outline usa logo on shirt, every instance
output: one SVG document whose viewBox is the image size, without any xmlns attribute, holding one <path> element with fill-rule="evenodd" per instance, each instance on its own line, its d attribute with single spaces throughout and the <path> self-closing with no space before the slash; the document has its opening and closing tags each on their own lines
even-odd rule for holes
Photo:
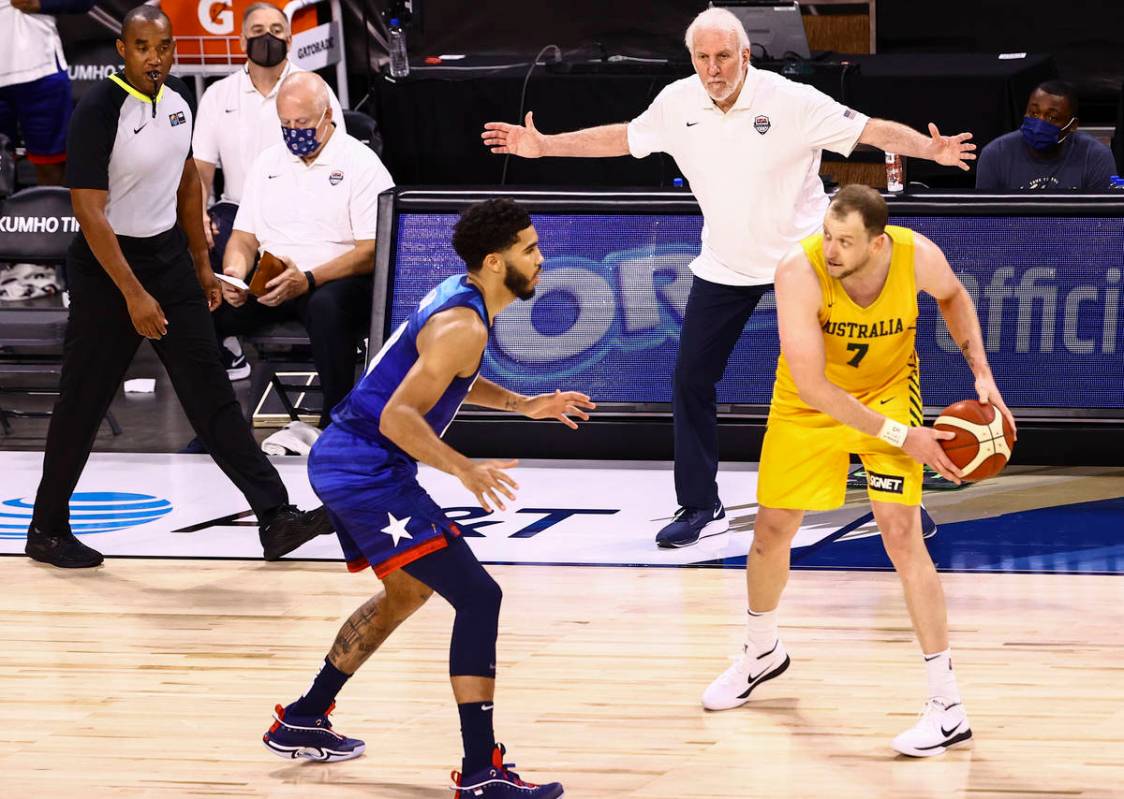
<svg viewBox="0 0 1124 799">
<path fill-rule="evenodd" d="M 329 181 L 332 186 L 338 185 L 342 181 L 344 177 L 344 173 L 340 170 L 335 170 L 331 172 L 329 177 Z"/>
<path fill-rule="evenodd" d="M 171 126 L 177 126 L 186 123 L 186 119 L 185 114 L 181 111 L 169 114 L 169 118 Z"/>
<path fill-rule="evenodd" d="M 754 123 L 754 127 L 759 134 L 764 135 L 771 127 L 771 123 L 769 119 L 766 115 L 759 115 L 755 117 Z"/>
</svg>

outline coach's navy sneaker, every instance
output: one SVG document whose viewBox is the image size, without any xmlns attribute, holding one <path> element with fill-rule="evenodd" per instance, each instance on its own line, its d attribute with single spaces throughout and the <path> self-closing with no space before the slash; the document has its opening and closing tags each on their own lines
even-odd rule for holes
<svg viewBox="0 0 1124 799">
<path fill-rule="evenodd" d="M 656 544 L 662 548 L 679 548 L 694 544 L 701 538 L 724 533 L 729 529 L 729 523 L 722 504 L 719 500 L 712 509 L 702 509 L 682 507 L 678 509 L 671 522 L 661 529 L 656 537 Z"/>
<path fill-rule="evenodd" d="M 103 555 L 79 541 L 69 530 L 54 534 L 47 534 L 32 526 L 28 530 L 24 553 L 34 560 L 62 568 L 84 568 L 95 567 L 103 563 Z"/>
<path fill-rule="evenodd" d="M 281 705 L 275 706 L 274 723 L 263 736 L 264 745 L 277 756 L 287 759 L 307 759 L 322 762 L 331 762 L 358 758 L 365 750 L 365 743 L 361 740 L 349 738 L 334 731 L 328 717 L 335 706 L 334 702 L 325 714 L 318 716 L 304 716 L 288 715 Z"/>
<path fill-rule="evenodd" d="M 322 506 L 310 511 L 302 511 L 291 505 L 284 505 L 274 511 L 259 524 L 259 538 L 263 548 L 264 559 L 268 561 L 277 560 L 319 535 L 332 534 L 334 530 L 325 508 Z"/>
<path fill-rule="evenodd" d="M 515 767 L 514 763 L 503 764 L 503 758 L 506 751 L 502 744 L 497 744 L 492 755 L 492 766 L 465 776 L 456 771 L 451 772 L 451 789 L 455 791 L 454 799 L 556 799 L 564 795 L 562 785 L 556 782 L 540 786 L 521 780 L 517 774 L 510 770 Z"/>
</svg>

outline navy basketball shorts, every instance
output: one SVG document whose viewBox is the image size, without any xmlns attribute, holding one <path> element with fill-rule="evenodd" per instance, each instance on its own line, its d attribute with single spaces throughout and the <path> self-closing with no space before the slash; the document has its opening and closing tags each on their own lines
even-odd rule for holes
<svg viewBox="0 0 1124 799">
<path fill-rule="evenodd" d="M 65 159 L 67 133 L 73 105 L 70 81 L 67 72 L 61 71 L 27 83 L 0 87 L 0 132 L 17 142 L 17 131 L 21 135 L 27 150 L 29 162 L 40 164 L 62 163 Z"/>
<path fill-rule="evenodd" d="M 356 572 L 371 567 L 379 578 L 446 546 L 461 532 L 416 480 L 416 465 L 373 443 L 355 436 L 332 424 L 318 439 L 309 456 L 308 468 L 310 482 L 334 524 L 349 571 Z"/>
</svg>

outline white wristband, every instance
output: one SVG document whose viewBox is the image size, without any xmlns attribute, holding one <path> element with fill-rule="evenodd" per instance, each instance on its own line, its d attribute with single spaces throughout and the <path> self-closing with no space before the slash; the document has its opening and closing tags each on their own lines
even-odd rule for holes
<svg viewBox="0 0 1124 799">
<path fill-rule="evenodd" d="M 896 447 L 902 447 L 905 442 L 909 430 L 908 426 L 889 418 L 886 418 L 877 436 L 880 439 Z"/>
</svg>

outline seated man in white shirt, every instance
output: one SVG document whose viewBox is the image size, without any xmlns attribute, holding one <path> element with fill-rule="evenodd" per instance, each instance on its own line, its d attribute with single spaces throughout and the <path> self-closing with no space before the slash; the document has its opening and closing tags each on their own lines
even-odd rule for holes
<svg viewBox="0 0 1124 799">
<path fill-rule="evenodd" d="M 264 2 L 250 4 L 243 16 L 240 44 L 248 60 L 243 68 L 209 86 L 200 99 L 192 142 L 194 160 L 203 186 L 204 226 L 214 271 L 221 272 L 225 249 L 241 199 L 246 174 L 256 158 L 268 147 L 282 142 L 276 106 L 279 84 L 291 73 L 304 71 L 287 59 L 292 39 L 288 18 L 279 8 Z M 249 368 L 235 340 L 225 342 L 222 352 L 231 380 L 249 377 Z M 343 125 L 343 111 L 335 94 L 328 89 L 333 121 Z M 216 171 L 220 166 L 223 178 L 222 194 L 209 208 Z"/>
<path fill-rule="evenodd" d="M 224 282 L 224 304 L 214 313 L 218 337 L 251 334 L 264 325 L 299 318 L 307 329 L 324 396 L 319 427 L 327 426 L 331 409 L 344 398 L 355 382 L 356 346 L 369 331 L 378 195 L 393 186 L 392 178 L 373 151 L 336 126 L 326 82 L 313 72 L 299 72 L 282 81 L 276 102 L 285 142 L 270 146 L 255 160 L 245 179 L 242 199 L 224 257 L 223 273 L 246 280 L 259 253 L 266 251 L 286 262 L 287 270 L 266 284 L 268 292 L 257 299 Z"/>
</svg>

